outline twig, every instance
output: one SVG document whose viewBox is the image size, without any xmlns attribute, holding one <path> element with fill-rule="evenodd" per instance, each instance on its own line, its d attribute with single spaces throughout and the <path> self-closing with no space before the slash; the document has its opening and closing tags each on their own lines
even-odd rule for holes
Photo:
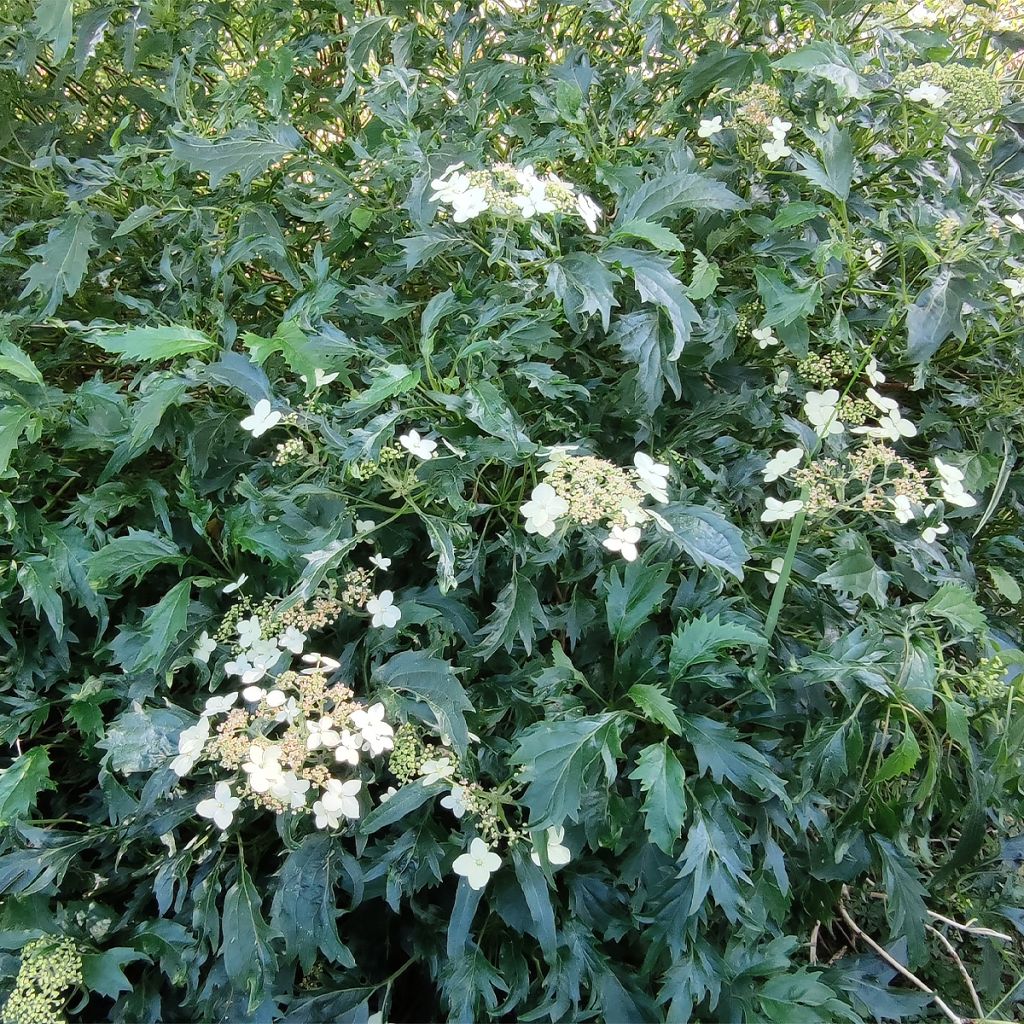
<svg viewBox="0 0 1024 1024">
<path fill-rule="evenodd" d="M 814 924 L 810 938 L 809 953 L 809 963 L 814 966 L 817 962 L 817 944 L 820 930 L 821 922 L 819 921 Z"/>
<path fill-rule="evenodd" d="M 933 926 L 926 924 L 926 929 L 937 937 L 956 964 L 968 990 L 978 1018 L 983 1018 L 985 1014 L 978 995 L 968 971 L 959 956 L 955 948 L 946 936 Z"/>
<path fill-rule="evenodd" d="M 850 929 L 859 937 L 894 970 L 920 990 L 930 996 L 936 1005 L 952 1024 L 968 1024 L 965 1020 L 956 1014 L 940 997 L 919 978 L 892 956 L 860 928 L 850 915 L 845 905 L 845 899 L 848 894 L 848 888 L 844 885 L 838 907 L 839 914 Z"/>
<path fill-rule="evenodd" d="M 973 925 L 973 919 L 965 924 L 960 923 L 933 911 L 928 910 L 929 916 L 951 927 L 977 936 L 995 938 L 1004 941 L 1013 941 L 1012 936 L 984 927 Z"/>
</svg>

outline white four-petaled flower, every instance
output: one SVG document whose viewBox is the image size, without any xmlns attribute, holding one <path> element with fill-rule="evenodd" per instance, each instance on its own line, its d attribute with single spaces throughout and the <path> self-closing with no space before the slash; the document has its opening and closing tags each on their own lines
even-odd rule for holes
<svg viewBox="0 0 1024 1024">
<path fill-rule="evenodd" d="M 280 411 L 272 411 L 271 402 L 265 399 L 260 399 L 255 405 L 251 415 L 241 420 L 240 425 L 243 429 L 249 432 L 255 437 L 259 437 L 278 424 L 284 416 Z"/>
<path fill-rule="evenodd" d="M 401 618 L 401 609 L 394 604 L 394 593 L 390 590 L 384 590 L 380 594 L 370 598 L 366 603 L 365 608 L 371 615 L 371 624 L 375 627 L 383 626 L 390 629 L 395 626 Z"/>
<path fill-rule="evenodd" d="M 307 722 L 308 733 L 306 743 L 307 749 L 312 751 L 322 747 L 330 749 L 335 747 L 342 741 L 339 733 L 334 727 L 334 721 L 329 717 L 325 716 L 317 721 L 311 720 Z"/>
<path fill-rule="evenodd" d="M 239 620 L 236 625 L 236 630 L 238 634 L 238 645 L 240 649 L 246 650 L 252 647 L 261 637 L 261 624 L 257 615 L 254 615 L 249 618 Z"/>
<path fill-rule="evenodd" d="M 547 829 L 545 835 L 546 850 L 548 863 L 552 866 L 562 866 L 570 862 L 572 852 L 563 843 L 565 832 L 564 827 L 554 826 Z M 531 860 L 540 867 L 541 861 L 539 852 L 535 849 L 531 853 Z"/>
<path fill-rule="evenodd" d="M 193 652 L 193 657 L 204 664 L 208 664 L 210 657 L 216 649 L 217 645 L 216 641 L 211 638 L 208 632 L 204 630 L 201 634 L 198 640 L 197 645 Z"/>
<path fill-rule="evenodd" d="M 455 873 L 466 878 L 471 889 L 478 890 L 483 889 L 486 885 L 491 874 L 499 869 L 502 862 L 500 857 L 491 850 L 483 840 L 478 837 L 473 839 L 468 852 L 462 854 L 455 859 L 452 866 Z"/>
<path fill-rule="evenodd" d="M 915 102 L 923 102 L 936 109 L 942 107 L 950 97 L 950 93 L 940 86 L 925 80 L 917 87 L 907 92 L 907 98 Z"/>
<path fill-rule="evenodd" d="M 576 197 L 576 208 L 579 215 L 591 232 L 596 232 L 600 217 L 602 213 L 601 209 L 593 199 L 585 194 L 580 193 Z"/>
<path fill-rule="evenodd" d="M 383 704 L 379 702 L 365 709 L 357 709 L 351 713 L 351 722 L 354 728 L 360 732 L 363 743 L 373 756 L 378 756 L 385 751 L 393 748 L 393 727 L 384 720 L 385 709 Z"/>
<path fill-rule="evenodd" d="M 414 429 L 400 436 L 399 443 L 411 454 L 425 461 L 435 458 L 435 451 L 438 443 L 430 439 L 422 438 L 418 431 Z"/>
<path fill-rule="evenodd" d="M 265 793 L 280 782 L 283 774 L 279 762 L 280 748 L 274 746 L 264 747 L 255 743 L 250 746 L 249 755 L 249 760 L 241 765 L 243 771 L 247 774 L 250 787 L 257 793 Z"/>
<path fill-rule="evenodd" d="M 842 422 L 838 419 L 837 408 L 840 397 L 839 391 L 833 389 L 829 389 L 823 392 L 808 391 L 805 397 L 804 413 L 808 421 L 815 429 L 819 436 L 831 434 L 835 435 L 842 434 L 845 428 Z"/>
<path fill-rule="evenodd" d="M 709 139 L 720 133 L 724 130 L 722 116 L 718 115 L 708 119 L 701 119 L 699 125 L 697 132 L 698 137 L 704 139 Z"/>
<path fill-rule="evenodd" d="M 277 645 L 282 649 L 287 650 L 296 655 L 301 654 L 307 638 L 306 634 L 303 633 L 294 626 L 288 626 L 277 638 Z"/>
<path fill-rule="evenodd" d="M 614 553 L 618 553 L 627 561 L 631 562 L 636 560 L 638 556 L 637 544 L 641 537 L 641 531 L 639 527 L 623 527 L 616 525 L 611 528 L 610 536 L 603 541 L 603 546 L 608 550 Z"/>
<path fill-rule="evenodd" d="M 230 694 L 222 696 L 212 696 L 206 700 L 204 710 L 202 713 L 203 717 L 227 713 L 236 704 L 239 695 L 236 691 Z"/>
<path fill-rule="evenodd" d="M 775 456 L 768 461 L 762 472 L 765 482 L 770 483 L 785 476 L 800 464 L 805 454 L 803 448 L 797 447 L 790 449 L 780 450 L 776 452 Z"/>
<path fill-rule="evenodd" d="M 902 524 L 906 524 L 915 518 L 915 513 L 909 497 L 905 495 L 897 495 L 891 498 L 891 503 L 893 507 L 893 513 L 898 522 Z"/>
<path fill-rule="evenodd" d="M 569 510 L 568 502 L 560 496 L 550 484 L 542 483 L 533 488 L 530 499 L 521 506 L 520 510 L 526 520 L 524 527 L 527 533 L 536 533 L 543 537 L 551 536 L 554 532 L 557 520 Z"/>
<path fill-rule="evenodd" d="M 636 452 L 633 460 L 637 475 L 642 489 L 657 502 L 664 504 L 668 502 L 667 483 L 670 470 L 667 464 L 657 462 L 650 456 L 642 452 Z"/>
<path fill-rule="evenodd" d="M 456 818 L 462 819 L 468 808 L 466 801 L 466 797 L 467 791 L 465 787 L 454 783 L 449 794 L 441 799 L 440 804 L 450 810 Z"/>
<path fill-rule="evenodd" d="M 247 574 L 243 573 L 233 582 L 223 587 L 222 593 L 226 594 L 234 592 L 244 585 L 248 578 Z"/>
<path fill-rule="evenodd" d="M 801 500 L 780 501 L 772 497 L 767 497 L 765 508 L 760 517 L 761 521 L 766 523 L 780 521 L 787 521 L 793 518 L 804 506 Z"/>
<path fill-rule="evenodd" d="M 760 327 L 752 330 L 752 336 L 758 344 L 759 349 L 764 350 L 768 348 L 779 344 L 779 340 L 774 333 L 771 327 Z"/>
<path fill-rule="evenodd" d="M 392 563 L 392 559 L 375 553 L 375 554 L 369 557 L 369 562 L 382 571 L 388 570 Z"/>
<path fill-rule="evenodd" d="M 230 826 L 234 813 L 240 805 L 240 800 L 233 796 L 229 785 L 224 782 L 218 782 L 215 787 L 214 796 L 199 802 L 196 807 L 196 812 L 201 816 L 213 820 L 214 824 L 223 831 Z"/>
</svg>

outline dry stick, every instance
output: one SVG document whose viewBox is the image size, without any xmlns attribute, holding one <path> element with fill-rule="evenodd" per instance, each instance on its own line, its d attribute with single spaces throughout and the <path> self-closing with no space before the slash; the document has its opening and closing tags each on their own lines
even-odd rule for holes
<svg viewBox="0 0 1024 1024">
<path fill-rule="evenodd" d="M 977 936 L 994 938 L 1009 942 L 1013 941 L 1011 936 L 988 928 L 974 925 L 973 919 L 965 924 L 960 923 L 933 911 L 928 910 L 929 916 L 951 927 Z"/>
<path fill-rule="evenodd" d="M 985 1014 L 977 992 L 970 976 L 955 948 L 946 936 L 937 929 L 930 925 L 926 925 L 926 929 L 936 936 L 953 959 L 957 966 L 968 990 L 978 1018 L 983 1018 Z"/>
<path fill-rule="evenodd" d="M 851 930 L 888 964 L 902 976 L 920 990 L 929 995 L 940 1010 L 953 1024 L 968 1024 L 965 1020 L 957 1015 L 939 996 L 920 979 L 901 964 L 860 928 L 850 915 L 845 906 L 845 897 L 848 893 L 848 888 L 844 886 L 838 908 L 841 917 Z"/>
<path fill-rule="evenodd" d="M 819 920 L 814 926 L 810 937 L 809 954 L 809 963 L 814 966 L 817 962 L 817 945 L 821 923 Z"/>
</svg>

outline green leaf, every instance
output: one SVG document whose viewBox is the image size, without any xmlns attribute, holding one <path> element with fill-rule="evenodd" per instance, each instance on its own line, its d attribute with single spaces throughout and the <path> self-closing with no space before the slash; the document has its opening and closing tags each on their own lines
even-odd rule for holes
<svg viewBox="0 0 1024 1024">
<path fill-rule="evenodd" d="M 615 222 L 619 226 L 638 220 L 655 221 L 666 219 L 677 212 L 686 209 L 713 210 L 737 210 L 746 209 L 748 204 L 718 181 L 707 176 L 685 171 L 668 173 L 644 183 L 627 193 L 621 200 Z"/>
<path fill-rule="evenodd" d="M 270 944 L 273 934 L 262 917 L 261 900 L 243 863 L 238 861 L 238 878 L 225 895 L 222 922 L 222 933 L 225 939 L 221 952 L 224 968 L 233 988 L 247 993 L 249 1013 L 259 1005 L 271 989 L 277 968 L 276 956 Z"/>
<path fill-rule="evenodd" d="M 759 798 L 771 793 L 786 800 L 784 784 L 771 769 L 766 758 L 755 747 L 741 740 L 736 730 L 717 721 L 698 715 L 686 715 L 682 720 L 683 734 L 693 747 L 701 774 L 709 774 L 717 782 L 727 779 L 744 792 Z"/>
<path fill-rule="evenodd" d="M 888 573 L 878 567 L 868 551 L 860 549 L 845 554 L 830 566 L 828 570 L 815 577 L 815 582 L 829 586 L 838 592 L 847 594 L 857 599 L 868 597 L 878 607 L 883 607 L 887 602 L 887 588 L 890 577 Z"/>
<path fill-rule="evenodd" d="M 911 954 L 911 965 L 919 961 L 925 951 L 924 928 L 928 915 L 925 899 L 926 891 L 920 881 L 917 871 L 904 855 L 887 840 L 875 835 L 874 840 L 881 862 L 883 882 L 888 899 L 885 904 L 886 915 L 891 925 L 893 938 L 901 936 L 906 938 Z"/>
<path fill-rule="evenodd" d="M 9 341 L 0 341 L 0 372 L 5 372 L 24 382 L 41 385 L 45 382 L 40 372 L 33 361 L 25 352 Z"/>
<path fill-rule="evenodd" d="M 687 296 L 694 301 L 698 301 L 709 298 L 714 292 L 721 277 L 721 269 L 718 263 L 711 261 L 698 249 L 694 254 L 694 263 L 692 271 L 690 284 L 686 287 Z"/>
<path fill-rule="evenodd" d="M 912 306 L 907 307 L 907 336 L 908 358 L 915 364 L 927 363 L 949 337 L 954 334 L 963 341 L 966 335 L 962 311 L 964 303 L 969 301 L 972 296 L 970 287 L 966 280 L 958 276 L 948 267 L 944 267 L 937 274 L 932 283 L 922 290 Z"/>
<path fill-rule="evenodd" d="M 787 202 L 780 212 L 774 218 L 764 233 L 770 235 L 801 224 L 807 221 L 827 214 L 827 210 L 818 204 L 801 201 Z"/>
<path fill-rule="evenodd" d="M 511 654 L 518 637 L 528 655 L 532 652 L 536 628 L 547 629 L 548 619 L 540 603 L 535 587 L 525 576 L 513 571 L 511 578 L 498 595 L 495 606 L 486 626 L 479 633 L 480 645 L 476 653 L 484 660 L 488 659 L 501 647 Z"/>
<path fill-rule="evenodd" d="M 105 736 L 96 745 L 107 752 L 102 763 L 107 770 L 123 774 L 150 773 L 167 763 L 177 752 L 177 737 L 183 729 L 195 724 L 195 719 L 177 708 L 147 708 L 135 703 L 131 708 L 118 716 L 107 728 Z"/>
<path fill-rule="evenodd" d="M 50 760 L 46 747 L 39 746 L 31 749 L 17 757 L 11 765 L 0 773 L 0 826 L 8 825 L 14 819 L 25 815 L 35 805 L 39 793 L 45 790 L 56 790 L 56 785 L 49 777 Z"/>
<path fill-rule="evenodd" d="M 438 562 L 437 571 L 438 588 L 443 595 L 457 587 L 455 572 L 455 548 L 446 518 L 422 514 L 421 519 L 426 529 L 433 550 Z"/>
<path fill-rule="evenodd" d="M 119 586 L 132 576 L 136 584 L 153 569 L 162 564 L 183 565 L 187 559 L 174 542 L 167 538 L 148 531 L 129 529 L 127 536 L 115 539 L 89 557 L 86 563 L 90 583 L 95 586 L 111 583 Z"/>
<path fill-rule="evenodd" d="M 714 662 L 721 651 L 737 646 L 762 647 L 766 641 L 747 627 L 734 623 L 720 623 L 718 614 L 711 618 L 702 615 L 683 625 L 673 636 L 668 668 L 674 678 L 679 678 L 690 666 Z"/>
<path fill-rule="evenodd" d="M 600 766 L 604 767 L 605 784 L 610 785 L 617 775 L 616 756 L 621 756 L 617 731 L 618 715 L 613 712 L 583 718 L 540 722 L 522 731 L 512 762 L 522 766 L 518 778 L 528 785 L 522 801 L 530 809 L 530 827 L 541 828 L 562 824 L 568 819 L 578 821 L 585 792 L 599 785 Z"/>
<path fill-rule="evenodd" d="M 89 992 L 115 1000 L 121 993 L 133 991 L 133 986 L 122 970 L 127 964 L 151 960 L 146 954 L 135 949 L 126 947 L 113 947 L 98 953 L 83 952 L 82 957 L 82 984 Z"/>
<path fill-rule="evenodd" d="M 757 266 L 754 270 L 758 292 L 765 305 L 766 312 L 761 326 L 785 326 L 810 316 L 818 306 L 821 298 L 820 287 L 817 282 L 801 288 L 791 288 L 785 283 L 782 272 Z"/>
<path fill-rule="evenodd" d="M 250 332 L 243 335 L 243 342 L 250 352 L 255 363 L 262 366 L 270 356 L 276 353 L 280 354 L 287 365 L 296 375 L 306 378 L 305 389 L 307 396 L 315 390 L 315 374 L 318 364 L 307 337 L 297 322 L 293 320 L 287 320 L 279 324 L 271 338 L 267 339 Z"/>
<path fill-rule="evenodd" d="M 690 506 L 672 503 L 660 510 L 674 530 L 666 539 L 671 545 L 686 552 L 698 567 L 710 565 L 723 569 L 739 580 L 744 579 L 743 567 L 750 557 L 743 540 L 742 532 L 716 512 L 703 506 Z"/>
<path fill-rule="evenodd" d="M 62 638 L 64 631 L 64 609 L 56 575 L 56 568 L 52 560 L 43 556 L 33 555 L 23 560 L 18 567 L 18 581 L 24 593 L 24 600 L 30 601 L 37 616 L 42 612 L 45 616 L 57 638 Z"/>
<path fill-rule="evenodd" d="M 909 775 L 920 759 L 921 749 L 912 729 L 907 726 L 898 745 L 883 761 L 876 772 L 873 781 L 877 783 L 885 782 L 902 775 Z"/>
<path fill-rule="evenodd" d="M 346 417 L 361 417 L 374 408 L 389 399 L 408 392 L 418 386 L 421 380 L 421 373 L 419 369 L 410 369 L 406 364 L 396 364 L 386 363 L 374 370 L 374 379 L 372 385 L 365 391 L 349 401 L 342 407 L 341 412 Z"/>
<path fill-rule="evenodd" d="M 831 82 L 843 98 L 862 98 L 870 95 L 870 90 L 865 86 L 856 69 L 853 58 L 846 49 L 829 41 L 814 41 L 772 62 L 772 68 L 796 71 Z"/>
<path fill-rule="evenodd" d="M 795 159 L 805 168 L 804 176 L 827 192 L 845 201 L 849 196 L 855 168 L 852 138 L 848 132 L 840 130 L 833 126 L 826 133 L 818 133 L 808 130 L 807 134 L 813 139 L 821 155 L 822 163 L 805 154 L 795 153 Z"/>
<path fill-rule="evenodd" d="M 606 609 L 608 626 L 618 644 L 624 644 L 656 609 L 660 608 L 663 599 L 669 588 L 666 582 L 670 566 L 666 564 L 647 566 L 638 560 L 626 564 L 621 574 L 615 566 L 609 570 L 606 600 Z"/>
<path fill-rule="evenodd" d="M 188 164 L 191 170 L 209 175 L 210 188 L 216 188 L 230 175 L 238 173 L 242 187 L 246 188 L 272 165 L 278 163 L 301 147 L 302 139 L 292 127 L 283 125 L 272 125 L 237 130 L 220 139 L 210 140 L 184 132 L 168 133 L 170 147 L 175 157 Z"/>
<path fill-rule="evenodd" d="M 417 809 L 433 797 L 448 791 L 452 787 L 442 780 L 426 786 L 421 779 L 401 786 L 388 800 L 379 804 L 366 814 L 359 823 L 358 832 L 362 835 L 370 835 L 386 827 L 399 821 Z"/>
<path fill-rule="evenodd" d="M 925 614 L 944 619 L 958 630 L 968 635 L 972 635 L 984 631 L 988 624 L 984 613 L 968 590 L 959 584 L 948 583 L 942 585 L 924 605 L 923 610 Z"/>
<path fill-rule="evenodd" d="M 647 718 L 662 725 L 675 735 L 681 735 L 681 726 L 671 699 L 657 686 L 650 684 L 634 684 L 626 694 L 637 707 L 643 711 Z"/>
<path fill-rule="evenodd" d="M 132 671 L 157 670 L 174 642 L 185 627 L 192 583 L 192 579 L 185 579 L 174 586 L 157 604 L 146 610 L 146 616 L 139 633 L 145 640 L 129 667 Z"/>
<path fill-rule="evenodd" d="M 45 304 L 39 315 L 46 317 L 51 316 L 64 299 L 76 295 L 85 275 L 91 250 L 95 245 L 92 219 L 86 212 L 70 212 L 59 225 L 51 229 L 45 242 L 29 250 L 30 254 L 40 258 L 21 277 L 27 282 L 19 297 L 23 298 L 38 292 L 45 298 Z"/>
<path fill-rule="evenodd" d="M 37 421 L 32 410 L 24 406 L 8 405 L 0 409 L 0 475 L 8 474 L 11 459 L 15 450 L 18 448 L 23 436 L 33 431 Z M 13 470 L 9 475 L 17 475 Z"/>
<path fill-rule="evenodd" d="M 409 694 L 413 699 L 427 704 L 436 717 L 437 725 L 450 740 L 459 757 L 464 756 L 468 747 L 468 733 L 464 713 L 473 710 L 472 705 L 448 662 L 432 656 L 424 651 L 407 651 L 395 655 L 375 670 L 372 677 L 375 685 L 388 687 L 393 690 Z"/>
<path fill-rule="evenodd" d="M 562 302 L 564 312 L 570 323 L 582 325 L 581 314 L 599 313 L 604 330 L 608 331 L 611 308 L 618 305 L 612 288 L 620 279 L 618 274 L 612 271 L 600 260 L 588 253 L 575 252 L 552 264 L 549 270 L 547 286 Z"/>
<path fill-rule="evenodd" d="M 616 263 L 630 271 L 641 300 L 652 302 L 665 312 L 672 327 L 674 343 L 667 356 L 668 361 L 675 361 L 681 354 L 691 335 L 693 326 L 701 323 L 701 318 L 686 293 L 686 289 L 672 271 L 672 261 L 655 253 L 620 247 L 613 247 L 606 250 L 602 257 L 607 261 Z"/>
<path fill-rule="evenodd" d="M 637 401 L 649 416 L 659 408 L 667 383 L 678 397 L 680 390 L 680 383 L 675 361 L 670 358 L 672 339 L 657 310 L 641 310 L 617 317 L 609 335 L 612 341 L 617 344 L 626 358 L 636 364 L 636 391 Z"/>
<path fill-rule="evenodd" d="M 137 327 L 122 331 L 92 331 L 87 336 L 88 340 L 107 352 L 119 355 L 128 360 L 146 362 L 161 361 L 185 354 L 203 351 L 213 346 L 215 342 L 203 333 L 181 325 L 166 325 L 157 327 Z"/>
<path fill-rule="evenodd" d="M 482 380 L 470 385 L 466 388 L 465 395 L 467 402 L 466 415 L 468 419 L 490 435 L 507 441 L 514 446 L 517 454 L 525 448 L 532 450 L 533 444 L 526 434 L 520 417 L 512 410 L 506 397 L 496 385 L 489 381 Z"/>
<path fill-rule="evenodd" d="M 51 43 L 53 62 L 60 62 L 67 52 L 71 42 L 73 26 L 73 0 L 38 0 L 33 25 L 35 37 L 41 41 Z"/>
<path fill-rule="evenodd" d="M 1021 588 L 1016 579 L 1005 570 L 997 566 L 988 566 L 987 570 L 997 591 L 1003 597 L 1012 604 L 1018 604 L 1023 597 Z"/>
<path fill-rule="evenodd" d="M 333 837 L 326 833 L 317 833 L 306 837 L 300 845 L 289 853 L 278 875 L 274 891 L 270 923 L 283 937 L 288 955 L 297 957 L 304 971 L 309 972 L 319 952 L 330 962 L 350 968 L 356 966 L 351 954 L 339 938 L 337 926 L 338 911 L 335 890 L 338 860 L 343 852 Z"/>
<path fill-rule="evenodd" d="M 683 252 L 685 247 L 681 240 L 670 230 L 662 226 L 647 220 L 630 220 L 619 227 L 611 234 L 610 241 L 619 241 L 624 239 L 633 238 L 648 242 L 653 246 L 663 252 Z"/>
<path fill-rule="evenodd" d="M 669 856 L 673 854 L 674 846 L 680 835 L 686 812 L 685 772 L 675 753 L 668 746 L 667 741 L 643 747 L 639 755 L 637 766 L 628 778 L 638 780 L 645 796 L 641 809 L 645 819 L 645 825 L 653 843 Z"/>
</svg>

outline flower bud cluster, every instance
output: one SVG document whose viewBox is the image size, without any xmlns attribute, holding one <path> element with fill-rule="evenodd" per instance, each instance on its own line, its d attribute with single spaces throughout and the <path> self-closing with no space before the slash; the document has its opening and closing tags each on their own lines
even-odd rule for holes
<svg viewBox="0 0 1024 1024">
<path fill-rule="evenodd" d="M 75 942 L 69 937 L 46 936 L 27 943 L 23 949 L 20 969 L 15 981 L 14 988 L 4 1006 L 0 1020 L 5 1024 L 67 1024 L 63 1010 L 66 990 L 83 983 L 83 961 Z"/>
<path fill-rule="evenodd" d="M 302 461 L 308 454 L 303 441 L 299 438 L 292 438 L 277 445 L 273 465 L 279 467 Z"/>
<path fill-rule="evenodd" d="M 768 83 L 753 83 L 735 98 L 736 107 L 731 124 L 739 134 L 760 137 L 768 130 L 774 119 L 783 117 L 787 112 L 785 103 L 777 87 Z"/>
<path fill-rule="evenodd" d="M 1002 91 L 998 80 L 987 70 L 960 64 L 931 62 L 906 69 L 894 76 L 893 89 L 904 94 L 927 83 L 936 86 L 950 94 L 950 100 L 942 106 L 944 116 L 961 126 L 972 127 L 991 118 L 1002 104 Z"/>
</svg>

